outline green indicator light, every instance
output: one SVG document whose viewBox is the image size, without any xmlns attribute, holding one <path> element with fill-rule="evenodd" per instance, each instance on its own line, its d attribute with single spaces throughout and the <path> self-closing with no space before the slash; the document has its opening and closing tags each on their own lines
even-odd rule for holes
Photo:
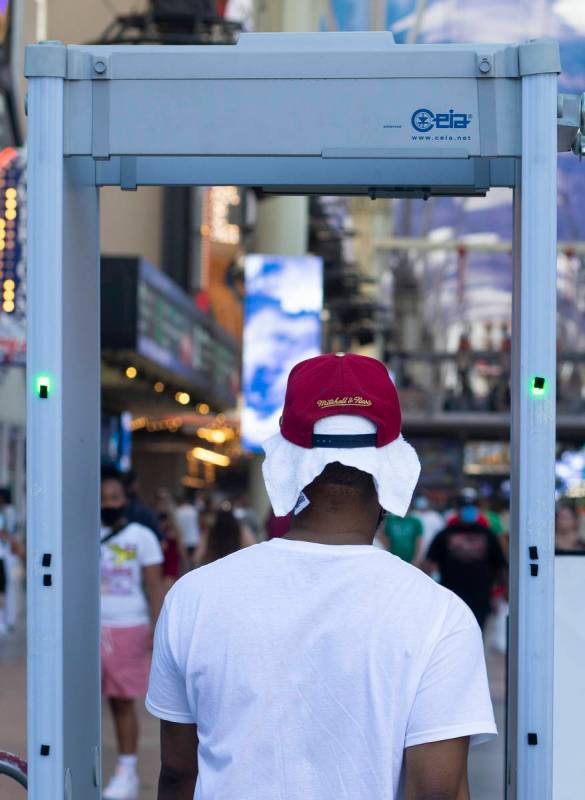
<svg viewBox="0 0 585 800">
<path fill-rule="evenodd" d="M 535 396 L 541 396 L 545 395 L 546 391 L 546 379 L 542 377 L 536 376 L 531 380 L 531 393 Z"/>
<path fill-rule="evenodd" d="M 51 391 L 52 386 L 50 376 L 42 374 L 44 375 L 38 375 L 35 380 L 35 387 L 37 396 L 41 399 L 47 399 Z"/>
</svg>

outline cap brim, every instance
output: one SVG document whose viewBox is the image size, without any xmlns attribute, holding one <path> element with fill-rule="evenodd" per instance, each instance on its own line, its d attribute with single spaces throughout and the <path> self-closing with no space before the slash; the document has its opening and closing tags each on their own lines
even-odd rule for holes
<svg viewBox="0 0 585 800">
<path fill-rule="evenodd" d="M 304 448 L 293 444 L 278 433 L 262 444 L 266 454 L 262 469 L 267 490 L 275 516 L 284 516 L 293 510 L 301 491 L 317 477 L 329 463 L 338 462 L 358 469 L 372 475 L 380 504 L 385 510 L 402 517 L 407 513 L 420 473 L 420 463 L 415 449 L 400 436 L 388 445 L 379 448 L 371 447 L 346 449 L 340 448 Z"/>
</svg>

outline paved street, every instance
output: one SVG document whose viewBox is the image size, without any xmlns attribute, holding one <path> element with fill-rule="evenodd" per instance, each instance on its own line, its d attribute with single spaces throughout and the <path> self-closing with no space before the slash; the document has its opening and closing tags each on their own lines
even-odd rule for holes
<svg viewBox="0 0 585 800">
<path fill-rule="evenodd" d="M 12 637 L 0 640 L 0 748 L 22 754 L 26 751 L 26 688 L 24 627 L 22 617 L 18 630 Z M 500 736 L 495 742 L 472 749 L 470 772 L 471 776 L 472 800 L 503 800 L 503 748 L 504 700 L 505 690 L 504 659 L 500 656 L 490 656 L 488 660 L 491 685 Z M 141 736 L 140 773 L 142 784 L 141 800 L 153 800 L 156 796 L 156 784 L 159 754 L 158 741 L 158 723 L 141 707 Z M 114 736 L 108 709 L 104 707 L 103 722 L 103 769 L 105 780 L 109 775 L 115 761 Z M 12 782 L 0 777 L 0 800 L 24 800 L 25 792 Z"/>
</svg>

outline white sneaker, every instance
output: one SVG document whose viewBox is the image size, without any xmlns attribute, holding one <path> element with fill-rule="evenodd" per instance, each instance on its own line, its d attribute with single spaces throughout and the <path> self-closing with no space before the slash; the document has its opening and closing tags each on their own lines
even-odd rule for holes
<svg viewBox="0 0 585 800">
<path fill-rule="evenodd" d="M 139 790 L 139 780 L 137 774 L 129 771 L 123 768 L 118 767 L 103 792 L 103 800 L 138 800 Z"/>
</svg>

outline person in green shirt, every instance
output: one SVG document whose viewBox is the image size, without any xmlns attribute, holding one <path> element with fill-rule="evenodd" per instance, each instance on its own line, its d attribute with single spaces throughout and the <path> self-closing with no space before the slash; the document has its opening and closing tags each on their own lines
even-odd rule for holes
<svg viewBox="0 0 585 800">
<path fill-rule="evenodd" d="M 419 518 L 410 514 L 403 518 L 389 513 L 385 518 L 383 526 L 383 536 L 388 550 L 405 561 L 416 565 L 423 559 L 423 526 Z"/>
<path fill-rule="evenodd" d="M 479 503 L 479 507 L 486 518 L 490 529 L 498 538 L 507 560 L 508 558 L 508 546 L 509 538 L 507 521 L 505 521 L 507 514 L 507 504 L 499 502 L 497 499 L 491 500 L 483 498 Z"/>
</svg>

